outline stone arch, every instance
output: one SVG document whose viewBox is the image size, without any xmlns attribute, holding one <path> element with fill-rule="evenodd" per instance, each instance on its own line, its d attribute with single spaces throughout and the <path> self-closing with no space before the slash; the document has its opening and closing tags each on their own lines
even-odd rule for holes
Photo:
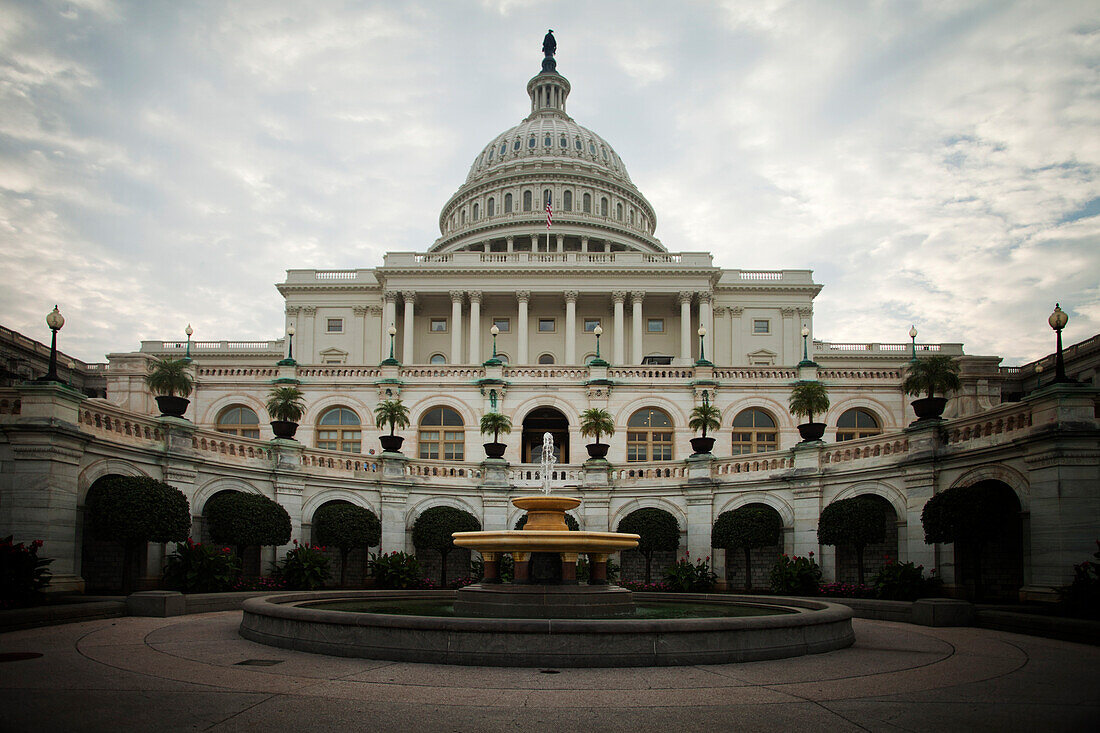
<svg viewBox="0 0 1100 733">
<path fill-rule="evenodd" d="M 237 491 L 265 495 L 262 491 L 246 481 L 235 478 L 218 477 L 210 480 L 195 491 L 191 500 L 191 508 L 192 516 L 201 516 L 209 499 L 215 495 L 224 491 Z"/>
<path fill-rule="evenodd" d="M 657 408 L 669 415 L 673 423 L 672 427 L 673 431 L 686 429 L 688 419 L 686 414 L 678 404 L 662 396 L 656 395 L 649 395 L 636 398 L 619 409 L 614 417 L 616 427 L 625 426 L 630 417 L 637 411 L 648 407 Z"/>
<path fill-rule="evenodd" d="M 658 580 L 662 577 L 664 568 L 676 563 L 677 554 L 683 553 L 688 544 L 687 539 L 688 523 L 685 511 L 672 502 L 657 496 L 630 500 L 614 513 L 609 526 L 612 531 L 616 531 L 621 521 L 632 512 L 643 509 L 654 508 L 666 512 L 672 516 L 677 523 L 680 541 L 678 551 L 655 551 L 652 556 L 652 578 Z M 644 553 L 636 549 L 620 551 L 621 576 L 623 580 L 644 581 L 646 564 Z"/>
<path fill-rule="evenodd" d="M 448 506 L 465 511 L 473 516 L 484 526 L 483 512 L 472 505 L 463 498 L 452 496 L 433 496 L 424 499 L 408 508 L 406 512 L 405 525 L 406 534 L 409 535 L 416 520 L 422 513 L 428 509 L 439 506 Z"/>
<path fill-rule="evenodd" d="M 1014 469 L 1000 464 L 993 464 L 974 468 L 966 472 L 952 482 L 948 488 L 954 488 L 962 486 L 969 486 L 985 480 L 994 480 L 1002 482 L 1011 488 L 1017 496 L 1022 512 L 1030 512 L 1030 487 L 1026 477 Z"/>
<path fill-rule="evenodd" d="M 206 425 L 215 425 L 219 414 L 224 410 L 235 405 L 247 406 L 255 412 L 260 419 L 261 428 L 265 425 L 265 417 L 268 417 L 264 401 L 253 394 L 247 393 L 236 393 L 220 397 L 211 403 L 204 410 L 199 424 Z"/>
<path fill-rule="evenodd" d="M 887 405 L 879 400 L 863 396 L 846 398 L 831 405 L 824 418 L 824 422 L 834 431 L 840 416 L 850 409 L 861 408 L 871 412 L 879 422 L 881 430 L 885 433 L 900 428 L 893 410 Z"/>
<path fill-rule="evenodd" d="M 853 484 L 842 489 L 826 503 L 830 503 L 860 495 L 873 494 L 885 499 L 893 508 L 898 521 L 904 520 L 907 514 L 908 506 L 905 494 L 895 487 L 885 482 L 879 481 L 866 481 Z"/>
<path fill-rule="evenodd" d="M 380 509 L 373 506 L 358 492 L 345 489 L 326 489 L 312 496 L 302 505 L 302 523 L 312 523 L 314 515 L 319 508 L 325 504 L 334 501 L 344 501 L 368 509 L 381 519 Z"/>
<path fill-rule="evenodd" d="M 793 507 L 783 499 L 777 496 L 772 492 L 753 492 L 735 496 L 726 501 L 719 509 L 714 512 L 714 519 L 726 512 L 733 511 L 743 506 L 754 504 L 763 504 L 775 509 L 782 519 L 785 530 L 793 527 L 795 522 Z"/>
<path fill-rule="evenodd" d="M 515 407 L 513 411 L 513 425 L 521 425 L 530 412 L 540 408 L 551 407 L 561 412 L 566 418 L 571 427 L 578 425 L 580 417 L 575 405 L 555 395 L 545 394 L 529 398 Z"/>
<path fill-rule="evenodd" d="M 349 392 L 341 392 L 327 395 L 316 400 L 311 403 L 307 402 L 307 406 L 301 420 L 301 425 L 315 426 L 325 412 L 334 407 L 344 407 L 353 411 L 358 416 L 363 427 L 373 426 L 373 410 L 367 405 Z"/>
<path fill-rule="evenodd" d="M 302 542 L 320 544 L 314 525 L 315 513 L 324 505 L 336 502 L 344 502 L 369 510 L 381 521 L 381 512 L 373 506 L 357 492 L 338 488 L 323 490 L 306 501 L 302 508 Z M 366 582 L 368 575 L 370 551 L 369 547 L 354 547 L 347 555 L 347 568 L 342 567 L 344 556 L 340 549 L 335 547 L 328 547 L 323 551 L 329 560 L 332 573 L 331 583 L 338 585 L 342 578 L 347 585 L 340 587 L 362 587 Z"/>
<path fill-rule="evenodd" d="M 907 514 L 907 503 L 903 493 L 891 485 L 880 481 L 868 481 L 854 484 L 843 489 L 831 498 L 828 504 L 860 496 L 871 497 L 881 505 L 885 517 L 885 536 L 882 542 L 865 546 L 863 553 L 865 576 L 864 581 L 869 584 L 872 578 L 888 557 L 895 561 L 899 561 L 907 534 L 906 522 Z M 854 546 L 839 545 L 833 548 L 835 563 L 835 577 L 837 581 L 855 583 L 858 579 L 858 561 Z"/>
<path fill-rule="evenodd" d="M 728 429 L 737 415 L 744 410 L 755 408 L 762 409 L 771 415 L 775 421 L 778 430 L 796 429 L 796 424 L 790 415 L 786 406 L 775 400 L 759 396 L 734 401 L 722 409 L 722 429 Z"/>
<path fill-rule="evenodd" d="M 684 535 L 687 531 L 688 524 L 686 512 L 672 501 L 658 497 L 647 497 L 629 500 L 612 514 L 609 524 L 611 531 L 615 530 L 621 520 L 627 515 L 636 510 L 646 508 L 657 508 L 666 511 L 676 518 L 681 534 Z"/>
<path fill-rule="evenodd" d="M 420 423 L 425 414 L 433 408 L 444 406 L 453 410 L 461 416 L 464 424 L 464 428 L 477 427 L 479 418 L 468 404 L 450 395 L 442 394 L 436 394 L 425 398 L 410 406 L 410 429 L 415 429 Z"/>
<path fill-rule="evenodd" d="M 152 477 L 151 474 L 139 467 L 120 459 L 112 458 L 106 458 L 91 463 L 79 473 L 77 485 L 78 489 L 77 502 L 78 507 L 85 504 L 88 491 L 97 480 L 109 475 L 117 475 L 143 477 Z"/>
</svg>

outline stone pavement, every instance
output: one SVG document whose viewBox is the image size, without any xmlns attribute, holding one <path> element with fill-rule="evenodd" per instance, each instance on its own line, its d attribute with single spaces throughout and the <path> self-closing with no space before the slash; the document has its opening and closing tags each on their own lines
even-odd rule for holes
<svg viewBox="0 0 1100 733">
<path fill-rule="evenodd" d="M 870 731 L 1059 731 L 1100 729 L 1100 648 L 973 628 L 933 628 L 854 619 L 857 642 L 851 649 L 789 660 L 706 666 L 617 669 L 540 669 L 461 667 L 334 658 L 267 647 L 238 638 L 240 611 L 160 619 L 135 617 L 100 620 L 0 634 L 0 731 L 292 731 L 365 730 L 466 731 L 495 730 Z M 27 659 L 10 659 L 21 652 L 42 655 Z"/>
</svg>

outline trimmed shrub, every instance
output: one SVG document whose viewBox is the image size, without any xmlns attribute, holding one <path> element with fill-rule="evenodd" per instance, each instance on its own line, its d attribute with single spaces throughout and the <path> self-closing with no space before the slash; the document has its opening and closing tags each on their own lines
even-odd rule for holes
<svg viewBox="0 0 1100 733">
<path fill-rule="evenodd" d="M 232 589 L 241 569 L 241 561 L 234 555 L 229 547 L 219 547 L 209 544 L 195 543 L 189 537 L 185 543 L 177 544 L 174 552 L 167 559 L 163 576 L 164 586 L 186 593 L 222 592 Z"/>
<path fill-rule="evenodd" d="M 244 549 L 251 546 L 284 545 L 290 541 L 291 521 L 288 513 L 281 505 L 263 495 L 241 492 L 228 492 L 216 496 L 208 502 L 205 512 L 209 525 L 211 538 L 217 543 L 236 547 L 238 557 L 244 557 Z"/>
<path fill-rule="evenodd" d="M 12 534 L 0 541 L 0 609 L 33 604 L 41 592 L 50 583 L 51 573 L 47 567 L 53 560 L 38 557 L 38 550 L 44 543 L 40 540 L 35 540 L 28 545 L 22 543 L 14 544 Z"/>
<path fill-rule="evenodd" d="M 421 587 L 423 572 L 419 562 L 415 556 L 404 552 L 395 551 L 385 554 L 371 554 L 368 563 L 368 569 L 375 582 L 375 587 L 383 589 L 413 589 Z"/>
<path fill-rule="evenodd" d="M 792 595 L 814 595 L 818 593 L 821 577 L 821 569 L 817 564 L 811 551 L 808 557 L 782 555 L 773 567 L 770 577 L 770 586 L 773 593 Z"/>
<path fill-rule="evenodd" d="M 446 587 L 446 564 L 447 556 L 455 547 L 451 533 L 458 532 L 479 531 L 481 527 L 477 519 L 468 512 L 452 507 L 438 506 L 427 509 L 417 517 L 412 529 L 412 542 L 417 549 L 437 550 L 441 555 L 441 568 L 440 587 Z"/>
<path fill-rule="evenodd" d="M 751 551 L 758 548 L 773 547 L 781 542 L 782 536 L 782 519 L 775 510 L 769 507 L 748 505 L 719 515 L 712 529 L 711 546 L 724 549 L 728 551 L 740 548 L 744 551 L 746 572 L 744 591 L 751 592 Z"/>
<path fill-rule="evenodd" d="M 323 553 L 324 548 L 317 546 L 300 545 L 297 540 L 293 540 L 294 548 L 288 552 L 281 562 L 273 564 L 273 574 L 275 578 L 282 579 L 288 590 L 315 590 L 323 587 L 330 576 L 329 559 Z"/>
<path fill-rule="evenodd" d="M 123 546 L 124 554 L 122 591 L 125 595 L 132 591 L 133 574 L 138 552 L 148 543 L 184 542 L 189 536 L 191 518 L 187 499 L 181 491 L 161 481 L 147 477 L 119 476 L 106 476 L 98 481 L 88 499 L 87 514 L 94 535 L 100 539 L 117 541 Z"/>
<path fill-rule="evenodd" d="M 675 551 L 679 548 L 680 530 L 676 518 L 668 512 L 657 508 L 645 508 L 632 511 L 619 522 L 617 532 L 638 534 L 640 537 L 638 549 L 646 559 L 645 572 L 645 583 L 652 583 L 651 571 L 652 557 L 655 551 Z"/>
<path fill-rule="evenodd" d="M 686 555 L 664 571 L 664 575 L 670 590 L 674 592 L 707 592 L 713 589 L 718 576 L 711 569 L 709 555 L 705 558 L 697 558 L 693 564 L 690 559 L 690 553 Z"/>
<path fill-rule="evenodd" d="M 923 565 L 915 565 L 911 562 L 899 563 L 887 558 L 884 564 L 872 579 L 871 585 L 874 589 L 875 597 L 881 599 L 911 601 L 921 598 L 938 595 L 942 583 L 935 575 L 934 569 L 930 578 L 925 578 Z"/>
<path fill-rule="evenodd" d="M 345 502 L 333 502 L 320 507 L 314 515 L 313 526 L 316 541 L 322 545 L 338 547 L 341 554 L 340 587 L 346 586 L 346 570 L 348 563 L 348 556 L 353 549 L 360 548 L 366 549 L 379 544 L 381 537 L 381 526 L 378 518 L 371 510 Z"/>
<path fill-rule="evenodd" d="M 886 538 L 885 516 L 880 505 L 874 499 L 864 496 L 856 496 L 851 498 L 833 502 L 823 509 L 819 518 L 818 539 L 823 545 L 849 545 L 855 548 L 857 560 L 858 584 L 864 585 L 864 565 L 863 550 L 867 545 L 881 542 Z"/>
</svg>

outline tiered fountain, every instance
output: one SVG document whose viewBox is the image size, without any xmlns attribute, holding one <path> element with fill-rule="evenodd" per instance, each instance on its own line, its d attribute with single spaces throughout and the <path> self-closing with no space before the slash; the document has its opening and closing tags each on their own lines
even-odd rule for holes
<svg viewBox="0 0 1100 733">
<path fill-rule="evenodd" d="M 240 635 L 255 642 L 322 654 L 420 662 L 498 666 L 616 667 L 721 663 L 781 658 L 845 648 L 854 642 L 849 607 L 806 599 L 700 594 L 637 594 L 649 617 L 637 616 L 631 591 L 607 584 L 607 554 L 636 546 L 639 536 L 625 533 L 569 531 L 564 513 L 580 505 L 580 499 L 548 495 L 554 445 L 544 439 L 543 495 L 517 498 L 512 503 L 529 514 L 523 530 L 455 533 L 455 545 L 480 551 L 486 566 L 483 582 L 455 591 L 335 591 L 279 594 L 245 601 Z M 507 552 L 516 561 L 514 582 L 500 583 L 499 560 Z M 590 580 L 578 586 L 574 569 L 580 553 L 589 556 Z M 677 610 L 661 618 L 659 603 Z"/>
</svg>

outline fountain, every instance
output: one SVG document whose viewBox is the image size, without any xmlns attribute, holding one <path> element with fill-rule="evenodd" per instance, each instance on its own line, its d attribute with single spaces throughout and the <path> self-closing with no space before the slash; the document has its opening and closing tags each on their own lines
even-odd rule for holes
<svg viewBox="0 0 1100 733">
<path fill-rule="evenodd" d="M 691 607 L 691 612 L 667 618 L 637 616 L 632 592 L 607 583 L 608 554 L 637 546 L 638 534 L 570 531 L 564 513 L 580 505 L 581 499 L 549 495 L 555 448 L 549 434 L 544 436 L 542 463 L 542 495 L 516 498 L 512 503 L 529 514 L 523 530 L 454 533 L 455 545 L 480 551 L 486 572 L 482 582 L 454 591 L 333 591 L 277 594 L 245 601 L 240 633 L 243 638 L 269 645 L 323 654 L 417 662 L 496 666 L 608 667 L 707 664 L 773 659 L 837 650 L 853 644 L 852 611 L 845 606 L 799 598 L 767 598 L 721 594 L 636 594 L 642 602 L 662 601 L 666 606 Z M 504 553 L 511 553 L 516 564 L 513 583 L 500 583 L 499 560 Z M 575 572 L 577 556 L 588 555 L 590 576 L 586 585 L 578 585 Z M 453 616 L 447 604 L 453 599 Z"/>
</svg>

